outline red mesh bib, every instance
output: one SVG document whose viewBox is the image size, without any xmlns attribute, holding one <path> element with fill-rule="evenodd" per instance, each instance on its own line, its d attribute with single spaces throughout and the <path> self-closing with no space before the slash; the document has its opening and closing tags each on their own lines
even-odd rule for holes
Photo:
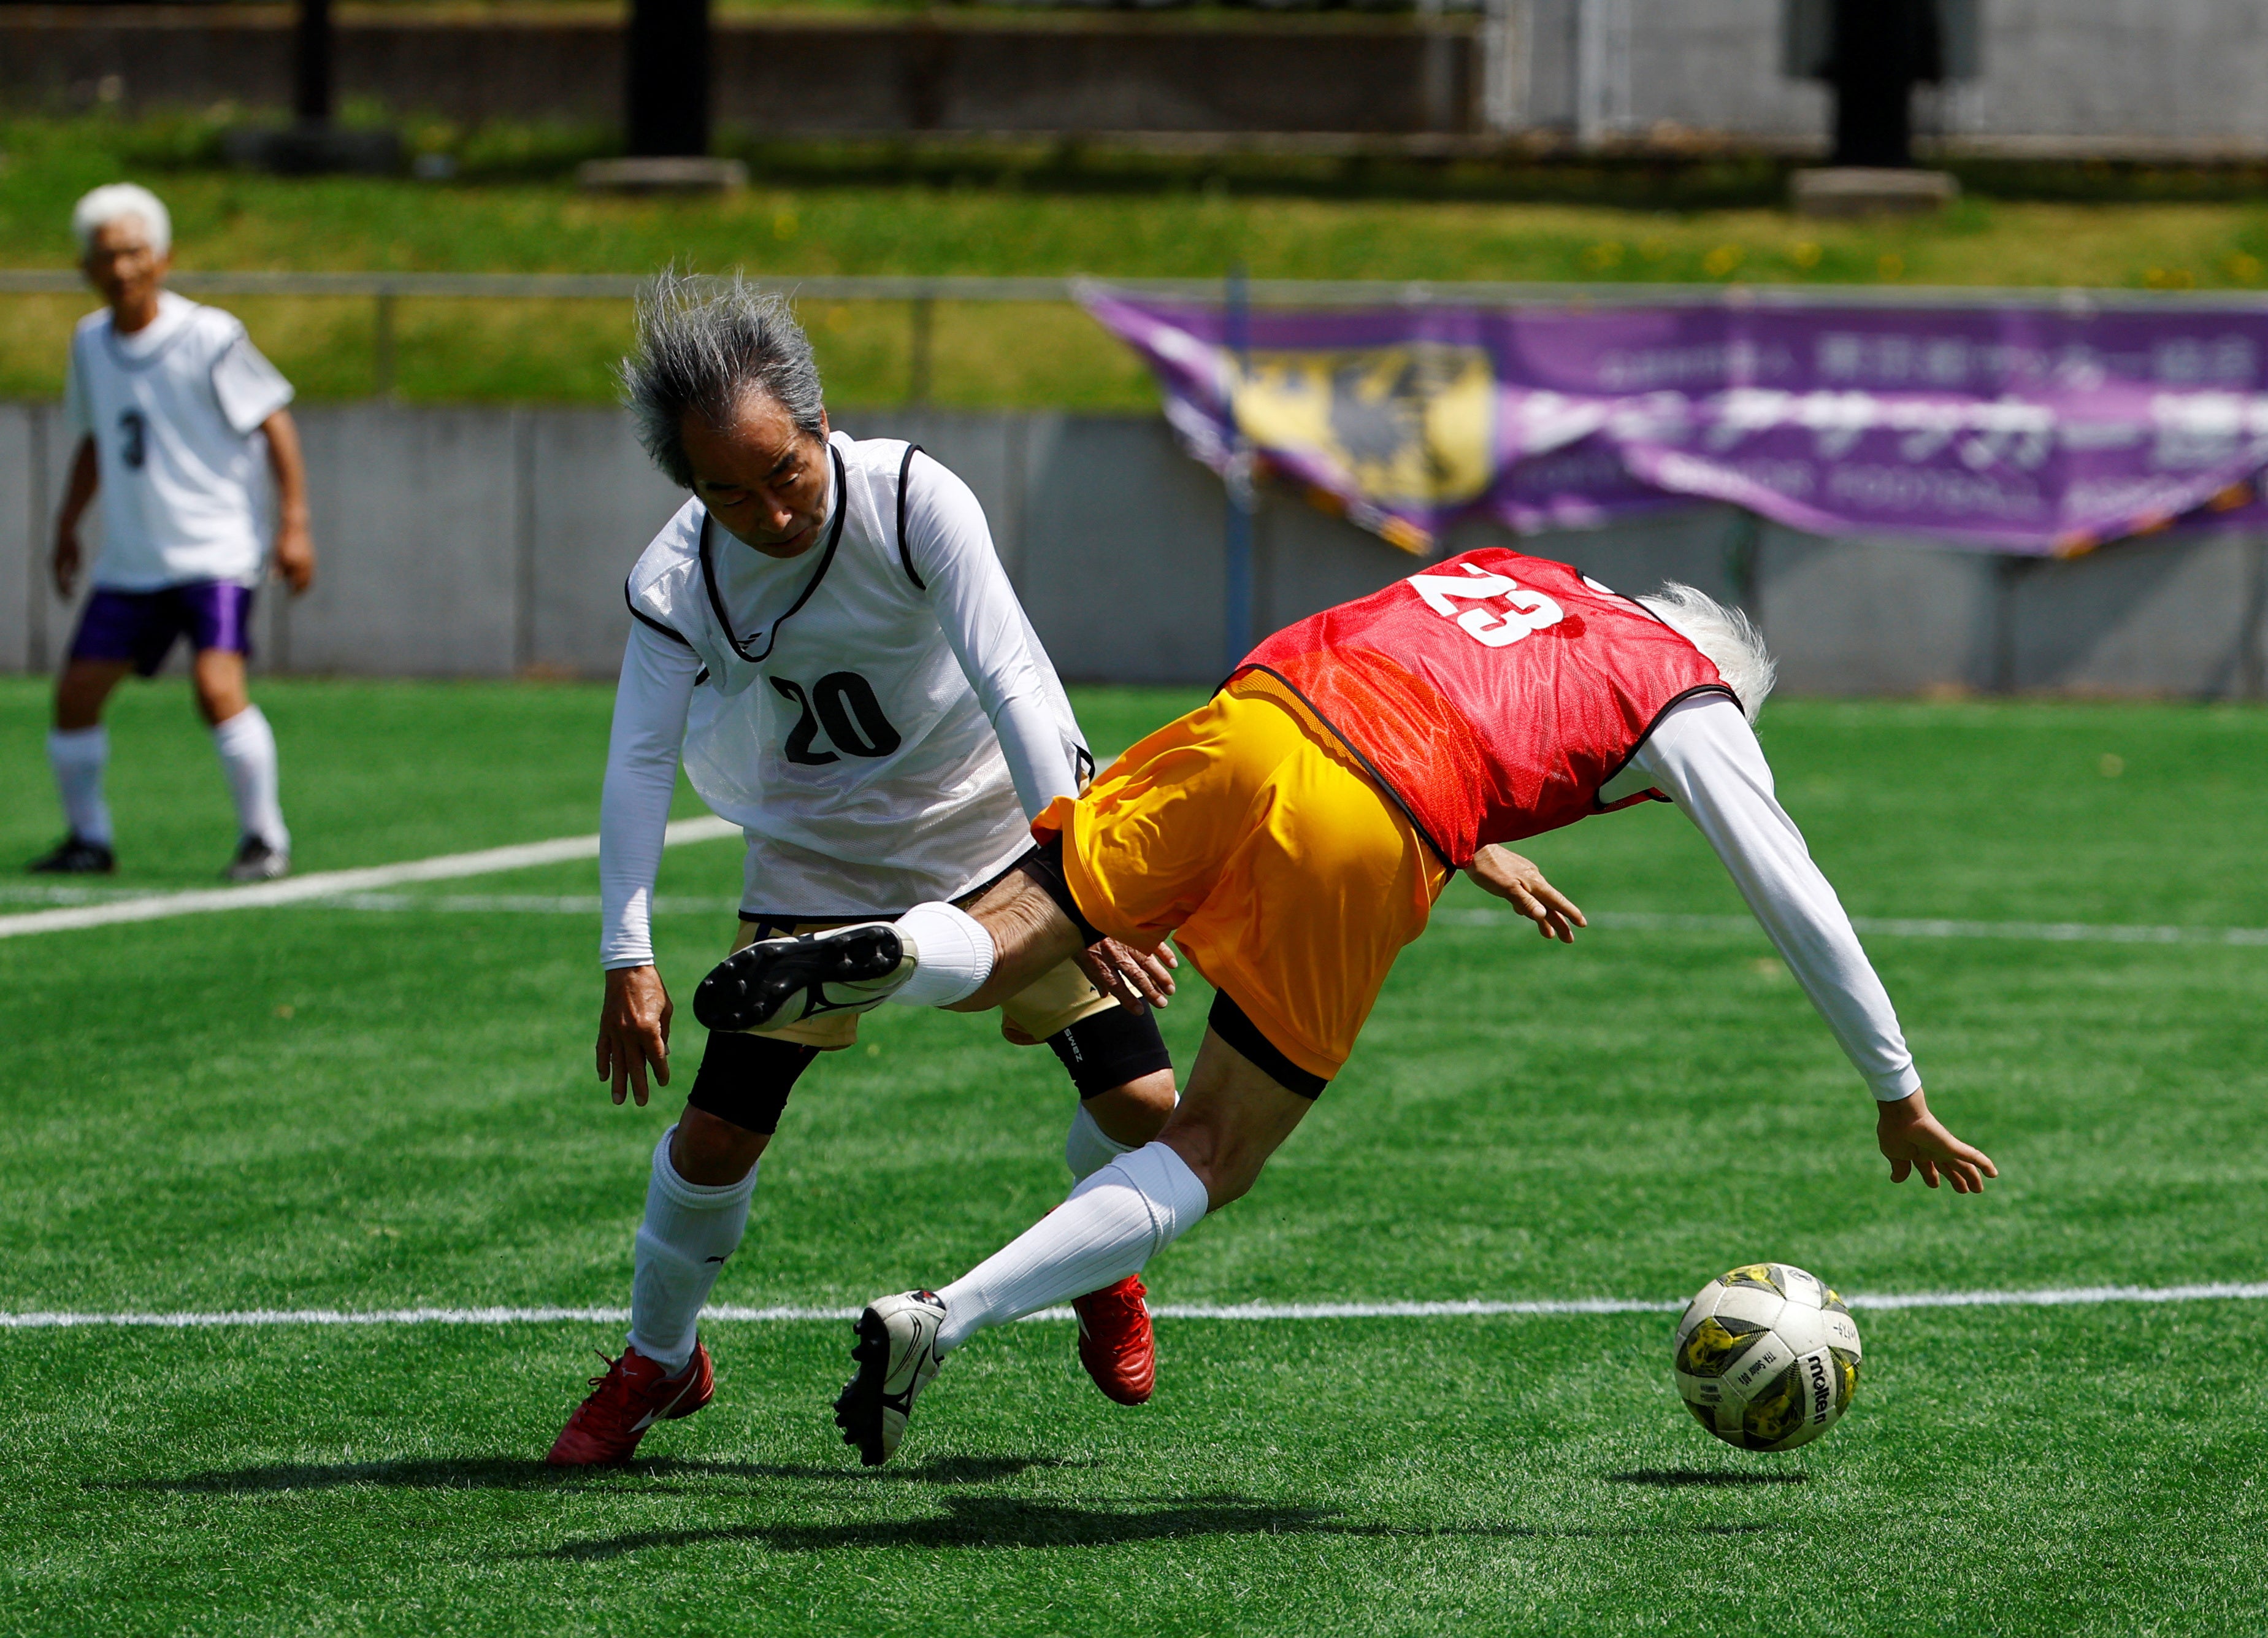
<svg viewBox="0 0 2268 1638">
<path fill-rule="evenodd" d="M 1599 789 L 1621 769 L 1668 706 L 1700 690 L 1729 693 L 1714 666 L 1685 638 L 1631 600 L 1593 584 L 1568 565 L 1491 547 L 1447 559 L 1368 597 L 1326 610 L 1268 638 L 1238 668 L 1270 671 L 1294 688 L 1390 790 L 1447 863 L 1462 868 L 1479 847 L 1557 829 L 1599 810 Z"/>
</svg>

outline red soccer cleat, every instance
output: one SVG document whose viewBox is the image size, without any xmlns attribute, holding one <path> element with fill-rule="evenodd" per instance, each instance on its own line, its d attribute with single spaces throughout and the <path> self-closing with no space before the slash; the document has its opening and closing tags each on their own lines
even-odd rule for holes
<svg viewBox="0 0 2268 1638">
<path fill-rule="evenodd" d="M 567 1467 L 615 1465 L 629 1461 L 644 1432 L 659 1420 L 687 1417 L 704 1407 L 714 1396 L 713 1369 L 705 1346 L 697 1342 L 693 1357 L 681 1371 L 670 1376 L 662 1365 L 626 1347 L 622 1357 L 608 1361 L 607 1374 L 590 1380 L 593 1391 L 573 1413 L 548 1456 L 547 1465 Z"/>
<path fill-rule="evenodd" d="M 1146 1290 L 1138 1276 L 1130 1276 L 1115 1285 L 1074 1300 L 1071 1305 L 1079 1321 L 1078 1354 L 1081 1363 L 1104 1395 L 1119 1405 L 1142 1405 L 1152 1396 L 1155 1376 L 1154 1333 L 1145 1302 Z"/>
</svg>

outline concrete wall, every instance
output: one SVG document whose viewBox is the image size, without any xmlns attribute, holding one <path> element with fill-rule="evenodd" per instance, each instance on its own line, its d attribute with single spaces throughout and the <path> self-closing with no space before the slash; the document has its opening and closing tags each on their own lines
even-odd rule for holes
<svg viewBox="0 0 2268 1638">
<path fill-rule="evenodd" d="M 608 675 L 616 666 L 627 623 L 622 581 L 638 552 L 683 498 L 649 468 L 618 413 L 596 410 L 411 409 L 369 404 L 301 409 L 321 572 L 316 590 L 294 603 L 272 589 L 261 607 L 261 665 L 275 671 L 409 675 Z M 1888 542 L 1821 542 L 1705 505 L 1527 543 L 1629 592 L 1675 578 L 1750 607 L 1781 658 L 1784 686 L 1802 693 L 1898 694 L 1962 690 L 2230 697 L 2260 697 L 2268 542 L 2227 534 L 2126 544 L 2070 563 L 2033 563 Z M 857 436 L 913 438 L 963 476 L 985 505 L 1005 565 L 1062 672 L 1075 680 L 1209 683 L 1226 668 L 1224 497 L 1219 481 L 1181 453 L 1160 421 L 1145 417 L 842 410 L 836 424 Z M 53 407 L 0 405 L 0 669 L 51 668 L 67 644 L 73 614 L 44 585 L 48 524 L 66 456 Z M 1302 505 L 1270 498 L 1255 522 L 1255 634 L 1385 585 L 1417 565 L 1372 536 Z M 1510 537 L 1477 524 L 1454 532 L 1457 550 Z"/>
</svg>

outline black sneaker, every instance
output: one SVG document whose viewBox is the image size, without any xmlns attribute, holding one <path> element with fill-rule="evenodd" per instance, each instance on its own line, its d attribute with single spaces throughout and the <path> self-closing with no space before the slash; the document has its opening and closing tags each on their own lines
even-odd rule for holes
<svg viewBox="0 0 2268 1638">
<path fill-rule="evenodd" d="M 287 852 L 274 848 L 257 837 L 246 837 L 241 841 L 236 854 L 223 874 L 225 880 L 233 883 L 251 883 L 276 880 L 289 874 L 290 859 Z"/>
<path fill-rule="evenodd" d="M 115 873 L 115 854 L 110 846 L 85 839 L 74 832 L 48 853 L 31 862 L 26 868 L 35 874 L 110 874 Z"/>
</svg>

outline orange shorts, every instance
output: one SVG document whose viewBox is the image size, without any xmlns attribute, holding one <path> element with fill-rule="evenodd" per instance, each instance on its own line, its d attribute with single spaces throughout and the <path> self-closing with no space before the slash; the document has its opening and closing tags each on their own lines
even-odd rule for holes
<svg viewBox="0 0 2268 1638">
<path fill-rule="evenodd" d="M 1138 948 L 1153 948 L 1169 933 L 1207 980 L 1237 1003 L 1268 1041 L 1300 1068 L 1328 1080 L 1341 1069 L 1399 951 L 1420 933 L 1450 873 L 1403 812 L 1332 734 L 1285 687 L 1265 674 L 1247 674 L 1200 709 L 1160 728 L 1127 750 L 1079 798 L 1058 798 L 1035 824 L 1035 832 L 1064 835 L 1064 867 L 1072 896 L 1098 931 Z"/>
</svg>

